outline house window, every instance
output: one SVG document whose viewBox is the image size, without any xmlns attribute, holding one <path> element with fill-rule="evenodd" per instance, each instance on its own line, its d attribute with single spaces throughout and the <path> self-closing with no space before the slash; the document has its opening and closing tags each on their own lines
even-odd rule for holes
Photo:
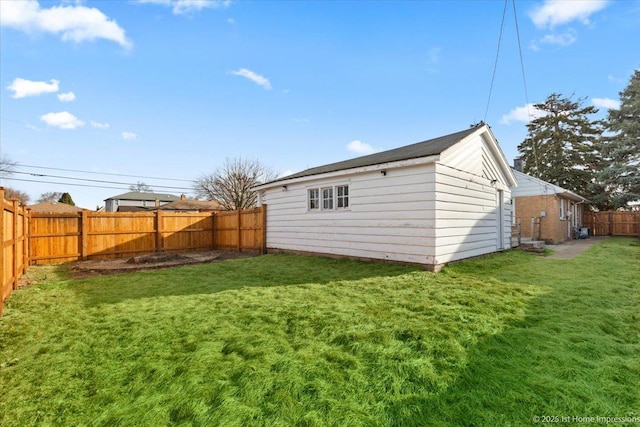
<svg viewBox="0 0 640 427">
<path fill-rule="evenodd" d="M 309 202 L 308 206 L 309 210 L 316 210 L 320 208 L 319 197 L 319 189 L 315 188 L 317 189 L 309 189 L 308 192 L 308 196 Z"/>
<path fill-rule="evenodd" d="M 325 210 L 330 210 L 334 208 L 333 191 L 333 187 L 325 187 L 327 188 L 322 188 L 322 209 Z"/>
<path fill-rule="evenodd" d="M 563 220 L 565 219 L 565 214 L 566 210 L 565 203 L 565 199 L 561 199 L 560 202 L 560 219 Z"/>
<path fill-rule="evenodd" d="M 342 185 L 340 186 L 336 186 L 308 189 L 308 210 L 325 210 L 348 209 L 350 205 L 349 202 L 349 185 Z"/>
<path fill-rule="evenodd" d="M 336 207 L 339 209 L 349 208 L 349 187 L 345 185 L 343 186 L 337 186 L 336 189 L 337 196 L 336 203 Z"/>
</svg>

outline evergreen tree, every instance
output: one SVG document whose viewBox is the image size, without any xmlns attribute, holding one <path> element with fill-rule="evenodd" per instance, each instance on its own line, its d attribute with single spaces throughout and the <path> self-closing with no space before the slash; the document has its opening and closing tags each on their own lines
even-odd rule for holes
<svg viewBox="0 0 640 427">
<path fill-rule="evenodd" d="M 60 203 L 64 203 L 73 206 L 75 206 L 75 204 L 72 199 L 71 195 L 68 193 L 66 192 L 62 194 L 62 195 L 58 201 Z"/>
<path fill-rule="evenodd" d="M 599 177 L 609 194 L 614 209 L 627 207 L 627 202 L 640 200 L 640 70 L 636 70 L 630 80 L 629 84 L 620 94 L 620 109 L 609 109 L 606 126 L 611 135 L 603 139 L 602 150 L 607 162 Z"/>
<path fill-rule="evenodd" d="M 599 112 L 594 106 L 581 107 L 584 99 L 574 101 L 554 92 L 543 103 L 535 104 L 535 108 L 544 114 L 527 124 L 528 133 L 527 138 L 517 147 L 524 161 L 524 172 L 543 180 L 560 186 L 589 198 L 594 195 L 595 168 L 600 162 L 597 143 L 602 133 L 602 122 L 595 120 L 590 120 L 588 116 Z"/>
</svg>

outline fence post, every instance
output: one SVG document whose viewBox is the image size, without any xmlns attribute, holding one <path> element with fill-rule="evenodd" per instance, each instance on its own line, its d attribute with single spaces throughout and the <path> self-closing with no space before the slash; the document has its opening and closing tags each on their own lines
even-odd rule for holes
<svg viewBox="0 0 640 427">
<path fill-rule="evenodd" d="M 0 186 L 0 318 L 3 314 L 4 300 L 5 278 L 4 257 L 4 243 L 5 239 L 4 232 L 4 206 L 5 208 L 4 188 Z"/>
<path fill-rule="evenodd" d="M 83 209 L 80 216 L 81 224 L 80 236 L 81 256 L 81 260 L 87 260 L 88 254 L 88 210 Z"/>
<path fill-rule="evenodd" d="M 608 212 L 609 224 L 609 230 L 608 234 L 609 236 L 613 236 L 614 227 L 613 218 L 613 212 L 609 211 L 611 212 Z"/>
<path fill-rule="evenodd" d="M 212 236 L 212 248 L 213 250 L 217 249 L 216 240 L 216 220 L 217 212 L 212 210 L 211 214 L 211 218 Z"/>
<path fill-rule="evenodd" d="M 24 270 L 23 273 L 25 275 L 30 262 L 30 223 L 31 209 L 24 206 L 24 217 L 23 215 L 24 222 L 23 228 L 24 236 L 24 241 L 23 248 L 24 256 L 23 266 Z"/>
<path fill-rule="evenodd" d="M 242 237 L 241 226 L 241 208 L 238 208 L 237 211 L 237 252 L 241 252 L 242 249 L 241 244 Z"/>
<path fill-rule="evenodd" d="M 262 231 L 262 243 L 261 254 L 266 254 L 267 252 L 267 206 L 266 204 L 262 204 L 261 209 L 261 219 L 262 225 L 261 223 Z"/>
<path fill-rule="evenodd" d="M 162 250 L 162 240 L 161 219 L 161 213 L 160 209 L 157 209 L 156 212 L 155 224 L 156 232 L 156 237 L 155 252 L 161 252 Z"/>
<path fill-rule="evenodd" d="M 13 220 L 13 249 L 13 263 L 12 267 L 13 281 L 13 290 L 16 290 L 18 287 L 18 256 L 20 255 L 18 249 L 18 244 L 19 208 L 20 203 L 18 199 L 13 199 L 12 201 L 14 213 Z"/>
</svg>

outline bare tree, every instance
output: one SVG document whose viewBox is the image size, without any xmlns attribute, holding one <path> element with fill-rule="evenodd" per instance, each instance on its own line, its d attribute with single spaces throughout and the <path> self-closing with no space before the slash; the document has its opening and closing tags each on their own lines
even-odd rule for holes
<svg viewBox="0 0 640 427">
<path fill-rule="evenodd" d="M 37 201 L 38 203 L 49 202 L 56 202 L 61 198 L 62 194 L 61 192 L 46 192 L 41 194 L 39 199 Z"/>
<path fill-rule="evenodd" d="M 209 174 L 203 175 L 194 182 L 194 190 L 196 197 L 217 201 L 226 209 L 233 210 L 254 208 L 257 203 L 257 194 L 250 188 L 277 178 L 277 173 L 257 160 L 248 160 L 240 158 L 231 159 L 227 158 L 223 166 Z"/>
<path fill-rule="evenodd" d="M 9 187 L 5 188 L 5 194 L 4 196 L 6 200 L 14 199 L 18 199 L 21 204 L 25 205 L 29 202 L 30 198 L 30 196 L 26 193 L 22 191 L 13 189 Z"/>
<path fill-rule="evenodd" d="M 152 188 L 148 185 L 143 182 L 138 181 L 136 184 L 133 184 L 129 186 L 129 190 L 131 191 L 140 192 L 153 192 Z"/>
<path fill-rule="evenodd" d="M 17 163 L 11 160 L 11 159 L 4 155 L 3 155 L 1 156 L 0 157 L 0 178 L 11 175 L 15 170 L 16 166 L 17 168 Z"/>
</svg>

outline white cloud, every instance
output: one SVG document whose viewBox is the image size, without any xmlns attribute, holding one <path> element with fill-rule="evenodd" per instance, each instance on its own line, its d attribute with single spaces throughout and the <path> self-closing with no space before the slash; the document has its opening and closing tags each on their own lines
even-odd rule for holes
<svg viewBox="0 0 640 427">
<path fill-rule="evenodd" d="M 111 20 L 98 9 L 79 5 L 62 5 L 49 8 L 41 8 L 37 0 L 1 0 L 0 5 L 0 25 L 17 29 L 28 33 L 40 31 L 55 34 L 60 34 L 63 41 L 72 41 L 77 43 L 99 39 L 103 39 L 113 41 L 126 48 L 132 47 L 132 43 L 126 38 L 124 29 L 117 24 L 115 20 Z"/>
<path fill-rule="evenodd" d="M 39 118 L 49 126 L 58 127 L 61 129 L 75 129 L 84 126 L 84 122 L 80 120 L 75 116 L 69 112 L 63 111 L 64 112 L 53 113 L 49 113 L 42 116 Z"/>
<path fill-rule="evenodd" d="M 263 76 L 256 73 L 250 70 L 243 68 L 236 71 L 231 71 L 230 74 L 244 77 L 261 86 L 266 90 L 270 90 L 272 88 L 269 80 Z"/>
<path fill-rule="evenodd" d="M 121 133 L 122 138 L 126 140 L 133 140 L 137 139 L 137 134 L 132 132 L 125 131 Z"/>
<path fill-rule="evenodd" d="M 607 98 L 593 98 L 592 101 L 593 105 L 599 108 L 612 109 L 619 109 L 620 107 L 620 101 Z"/>
<path fill-rule="evenodd" d="M 46 93 L 53 93 L 59 91 L 59 81 L 51 79 L 49 83 L 41 81 L 32 81 L 20 78 L 15 78 L 11 85 L 7 86 L 7 89 L 14 91 L 13 98 L 22 98 L 30 96 L 37 96 Z"/>
<path fill-rule="evenodd" d="M 379 151 L 368 144 L 358 140 L 353 140 L 347 145 L 347 149 L 358 154 L 362 154 L 364 155 L 373 153 Z"/>
<path fill-rule="evenodd" d="M 607 6 L 608 0 L 546 0 L 543 4 L 532 10 L 529 14 L 534 24 L 540 28 L 552 28 L 558 25 L 566 24 L 576 20 L 586 25 L 590 23 L 589 19 L 592 14 L 601 10 Z"/>
<path fill-rule="evenodd" d="M 539 43 L 563 46 L 568 46 L 574 43 L 577 39 L 575 35 L 575 31 L 571 31 L 571 30 L 564 33 L 558 34 L 550 34 L 546 35 L 540 39 L 539 38 Z"/>
<path fill-rule="evenodd" d="M 100 129 L 108 129 L 110 125 L 107 123 L 102 123 L 94 121 L 92 121 L 90 122 L 92 127 Z"/>
<path fill-rule="evenodd" d="M 57 95 L 58 99 L 63 102 L 70 102 L 75 100 L 76 98 L 75 94 L 73 92 L 70 92 L 66 93 L 62 93 Z"/>
<path fill-rule="evenodd" d="M 533 103 L 528 105 L 517 107 L 509 112 L 508 114 L 502 116 L 500 123 L 508 125 L 513 121 L 522 122 L 528 123 L 529 121 L 543 116 L 547 113 L 534 107 Z"/>
<path fill-rule="evenodd" d="M 139 3 L 143 3 L 158 4 L 172 7 L 172 12 L 176 15 L 187 14 L 196 12 L 206 8 L 217 8 L 226 7 L 230 4 L 230 0 L 138 0 Z"/>
</svg>

